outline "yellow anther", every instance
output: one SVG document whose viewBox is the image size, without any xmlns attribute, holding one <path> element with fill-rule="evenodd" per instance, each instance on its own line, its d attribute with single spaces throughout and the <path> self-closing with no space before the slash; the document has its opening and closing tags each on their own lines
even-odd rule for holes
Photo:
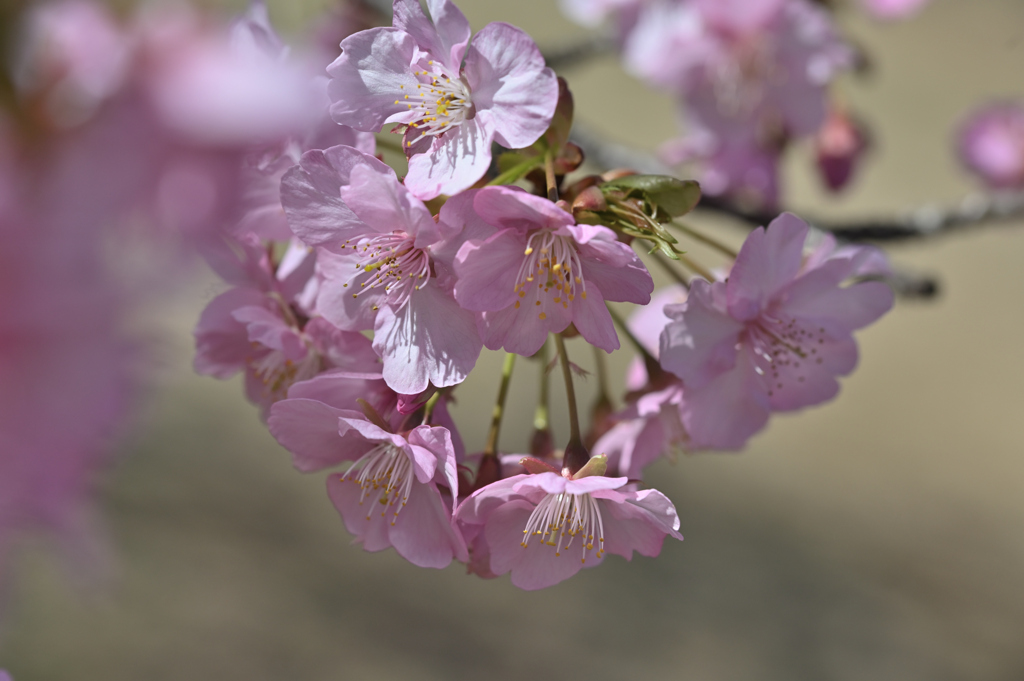
<svg viewBox="0 0 1024 681">
<path fill-rule="evenodd" d="M 515 301 L 514 308 L 517 309 L 520 307 L 520 301 Z"/>
<path fill-rule="evenodd" d="M 538 317 L 540 320 L 544 320 L 546 319 L 546 315 L 544 312 L 540 312 L 542 313 L 539 313 Z"/>
</svg>

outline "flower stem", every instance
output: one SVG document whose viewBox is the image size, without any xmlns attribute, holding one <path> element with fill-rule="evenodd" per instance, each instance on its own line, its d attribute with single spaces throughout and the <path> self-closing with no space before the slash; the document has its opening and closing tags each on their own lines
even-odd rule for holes
<svg viewBox="0 0 1024 681">
<path fill-rule="evenodd" d="M 437 390 L 428 400 L 425 404 L 422 423 L 425 425 L 429 425 L 433 415 L 434 410 L 442 395 L 446 390 L 442 388 Z"/>
<path fill-rule="evenodd" d="M 679 255 L 679 261 L 685 266 L 698 275 L 710 282 L 714 282 L 716 279 L 714 275 L 707 269 L 692 259 L 685 255 Z"/>
<path fill-rule="evenodd" d="M 539 157 L 530 157 L 510 168 L 487 183 L 487 186 L 504 185 L 511 184 L 517 181 L 542 164 L 542 159 Z"/>
<path fill-rule="evenodd" d="M 554 334 L 555 341 L 559 356 L 564 380 L 566 388 L 570 425 L 570 446 L 575 442 L 578 446 L 582 443 L 576 399 L 570 363 L 567 355 L 563 338 L 561 334 Z"/>
<path fill-rule="evenodd" d="M 658 361 L 631 331 L 626 322 L 613 307 L 608 306 L 609 313 L 616 324 L 642 357 L 649 377 L 656 375 L 660 370 L 660 366 Z"/>
<path fill-rule="evenodd" d="M 496 456 L 499 432 L 504 412 L 505 403 L 516 356 L 514 353 L 506 353 L 498 395 L 492 414 L 492 419 L 485 447 L 483 451 L 484 456 Z"/>
<path fill-rule="evenodd" d="M 554 334 L 555 341 L 559 356 L 566 388 L 570 423 L 570 440 L 580 440 L 580 431 L 576 399 L 575 394 L 570 363 L 566 351 L 563 338 L 561 334 Z"/>
<path fill-rule="evenodd" d="M 610 402 L 608 381 L 607 374 L 607 368 L 604 353 L 599 347 L 591 346 L 594 352 L 596 373 L 598 378 L 598 400 L 606 400 Z"/>
<path fill-rule="evenodd" d="M 548 199 L 553 202 L 557 202 L 559 198 L 559 194 L 554 171 L 554 162 L 555 150 L 550 147 L 544 155 L 545 179 L 546 177 L 547 191 Z"/>
<path fill-rule="evenodd" d="M 692 238 L 711 247 L 730 258 L 735 259 L 738 257 L 738 252 L 732 248 L 712 237 L 697 231 L 684 223 L 678 222 L 671 222 L 672 225 Z"/>
<path fill-rule="evenodd" d="M 538 358 L 540 369 L 538 402 L 535 411 L 533 425 L 535 430 L 544 431 L 550 429 L 549 414 L 549 389 L 548 364 L 548 343 L 546 340 L 540 349 Z"/>
<path fill-rule="evenodd" d="M 669 276 L 671 278 L 687 290 L 689 290 L 689 282 L 670 264 L 655 254 L 654 259 L 658 264 Z"/>
</svg>

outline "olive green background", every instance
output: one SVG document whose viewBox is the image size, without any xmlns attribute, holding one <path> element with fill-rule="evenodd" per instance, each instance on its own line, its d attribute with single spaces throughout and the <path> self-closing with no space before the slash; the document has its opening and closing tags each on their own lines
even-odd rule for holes
<svg viewBox="0 0 1024 681">
<path fill-rule="evenodd" d="M 124 456 L 102 485 L 101 510 L 114 553 L 112 574 L 105 588 L 74 588 L 42 540 L 21 556 L 0 642 L 0 663 L 19 681 L 429 679 L 626 678 L 708 680 L 1019 680 L 1024 676 L 1024 225 L 1011 222 L 892 248 L 891 256 L 902 268 L 939 276 L 943 295 L 933 302 L 899 301 L 893 313 L 860 335 L 861 367 L 844 382 L 838 400 L 800 414 L 777 416 L 742 454 L 697 455 L 654 465 L 647 479 L 676 502 L 686 541 L 666 543 L 660 559 L 610 560 L 552 589 L 526 594 L 504 580 L 480 581 L 455 564 L 442 572 L 415 568 L 390 551 L 369 555 L 353 545 L 323 490 L 323 475 L 299 475 L 242 398 L 240 382 L 197 377 L 191 373 L 191 329 L 200 308 L 223 287 L 199 269 L 194 282 L 146 314 L 146 329 L 160 339 L 155 359 L 160 386 L 141 407 L 144 417 L 122 448 Z M 839 200 L 822 195 L 803 146 L 787 160 L 787 206 L 821 216 L 891 215 L 928 201 L 950 206 L 974 189 L 952 155 L 950 133 L 972 105 L 988 98 L 1024 96 L 1024 3 L 1010 0 L 934 0 L 917 20 L 898 24 L 873 24 L 851 6 L 842 16 L 846 32 L 872 56 L 873 74 L 839 84 L 840 97 L 871 121 L 876 147 L 852 189 Z M 576 96 L 578 118 L 618 139 L 649 150 L 675 132 L 671 100 L 626 77 L 611 56 L 564 72 Z M 478 1 L 461 5 L 476 29 L 495 19 L 520 25 L 546 48 L 584 35 L 543 0 L 508 3 Z M 456 414 L 470 449 L 481 446 L 501 357 L 487 351 L 459 397 Z M 537 367 L 519 361 L 503 443 L 516 450 L 526 441 Z M 271 14 L 295 30 L 308 8 L 280 0 Z M 702 216 L 696 220 L 738 243 L 742 231 Z M 618 386 L 629 354 L 620 351 L 611 361 Z M 591 354 L 577 340 L 569 351 L 588 367 Z"/>
</svg>

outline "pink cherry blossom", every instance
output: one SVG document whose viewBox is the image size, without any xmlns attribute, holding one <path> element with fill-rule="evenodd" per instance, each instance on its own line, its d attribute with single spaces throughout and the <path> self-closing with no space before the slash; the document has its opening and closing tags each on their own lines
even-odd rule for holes
<svg viewBox="0 0 1024 681">
<path fill-rule="evenodd" d="M 573 479 L 551 472 L 512 476 L 476 491 L 460 505 L 455 518 L 464 531 L 475 538 L 482 534 L 485 545 L 480 546 L 489 558 L 489 572 L 497 576 L 510 572 L 513 585 L 529 591 L 554 585 L 576 574 L 580 569 L 600 564 L 606 552 L 630 559 L 634 551 L 646 556 L 658 556 L 666 535 L 681 539 L 675 508 L 665 496 L 655 490 L 637 491 L 628 486 L 626 477 L 613 478 L 596 475 Z"/>
<path fill-rule="evenodd" d="M 271 432 L 295 457 L 296 465 L 305 470 L 313 470 L 349 461 L 353 462 L 344 474 L 332 473 L 327 480 L 328 493 L 348 529 L 367 551 L 379 551 L 392 546 L 405 559 L 420 567 L 444 568 L 453 558 L 465 562 L 468 558 L 464 542 L 451 523 L 451 503 L 458 491 L 456 454 L 448 428 L 421 425 L 402 433 L 391 432 L 370 421 L 362 413 L 336 408 L 347 400 L 359 386 L 341 374 L 333 377 L 326 376 L 293 387 L 293 396 L 272 406 L 269 422 Z M 439 484 L 446 488 L 443 498 Z"/>
<path fill-rule="evenodd" d="M 473 314 L 459 307 L 451 293 L 452 276 L 432 258 L 432 248 L 440 247 L 461 228 L 445 217 L 451 213 L 443 210 L 436 223 L 427 208 L 398 181 L 393 170 L 373 157 L 347 147 L 333 147 L 325 151 L 311 151 L 303 155 L 300 165 L 287 173 L 282 182 L 282 200 L 292 231 L 307 244 L 318 247 L 318 266 L 322 282 L 315 308 L 329 321 L 346 330 L 374 329 L 373 346 L 384 362 L 384 378 L 396 392 L 412 395 L 422 392 L 431 384 L 441 388 L 462 382 L 474 365 L 482 347 Z"/>
<path fill-rule="evenodd" d="M 311 378 L 321 371 L 332 368 L 371 371 L 378 362 L 370 341 L 361 334 L 339 330 L 319 316 L 308 320 L 309 313 L 300 302 L 300 297 L 311 283 L 315 254 L 303 245 L 294 245 L 277 266 L 273 266 L 266 250 L 254 236 L 250 235 L 218 252 L 207 252 L 208 259 L 221 274 L 236 286 L 213 299 L 203 311 L 194 333 L 196 341 L 195 371 L 224 379 L 242 371 L 246 373 L 246 391 L 249 399 L 266 410 L 274 402 L 284 398 L 292 384 Z"/>
<path fill-rule="evenodd" d="M 487 233 L 464 242 L 455 259 L 455 298 L 463 308 L 480 312 L 480 332 L 487 347 L 530 356 L 539 350 L 549 333 L 560 333 L 572 323 L 588 342 L 609 352 L 620 347 L 605 301 L 648 303 L 653 289 L 653 281 L 635 253 L 604 226 L 577 225 L 571 214 L 546 199 L 510 187 L 490 187 L 479 190 L 473 203 L 476 213 L 493 228 Z"/>
<path fill-rule="evenodd" d="M 958 149 L 961 161 L 988 186 L 999 189 L 1024 187 L 1024 107 L 1015 102 L 1003 102 L 988 105 L 972 113 L 969 119 L 961 126 L 958 137 Z"/>
<path fill-rule="evenodd" d="M 404 143 L 411 155 L 406 183 L 414 195 L 423 200 L 464 190 L 482 177 L 491 163 L 491 141 L 509 148 L 523 148 L 535 142 L 550 124 L 558 98 L 558 82 L 533 41 L 519 29 L 504 23 L 489 23 L 470 42 L 470 27 L 462 12 L 448 0 L 428 0 L 429 20 L 416 0 L 394 0 L 394 27 L 365 30 L 341 41 L 342 55 L 328 67 L 332 116 L 337 122 L 359 130 L 376 132 L 389 123 L 408 126 Z"/>
<path fill-rule="evenodd" d="M 769 209 L 778 202 L 777 164 L 789 138 L 814 134 L 826 119 L 826 87 L 836 73 L 852 65 L 853 53 L 840 39 L 826 11 L 805 0 L 692 0 L 684 2 L 650 4 L 644 9 L 624 48 L 624 60 L 634 74 L 679 96 L 687 135 L 662 152 L 670 162 L 701 161 L 701 188 L 711 195 L 728 195 Z"/>
<path fill-rule="evenodd" d="M 684 391 L 679 381 L 672 381 L 668 387 L 641 395 L 614 417 L 619 421 L 595 443 L 592 450 L 596 455 L 607 455 L 609 469 L 634 480 L 641 479 L 645 467 L 672 451 L 686 451 L 695 448 L 682 422 Z"/>
<path fill-rule="evenodd" d="M 873 322 L 892 307 L 893 293 L 886 284 L 870 281 L 841 286 L 844 281 L 858 273 L 871 252 L 864 250 L 848 255 L 832 253 L 808 266 L 803 261 L 803 250 L 808 231 L 807 224 L 787 212 L 767 227 L 755 229 L 744 243 L 727 282 L 693 281 L 686 303 L 665 308 L 672 321 L 661 334 L 661 365 L 682 379 L 686 398 L 681 421 L 692 440 L 701 446 L 719 449 L 738 449 L 766 423 L 770 412 L 795 410 L 832 399 L 838 391 L 836 377 L 850 373 L 857 363 L 857 348 L 851 332 Z"/>
</svg>

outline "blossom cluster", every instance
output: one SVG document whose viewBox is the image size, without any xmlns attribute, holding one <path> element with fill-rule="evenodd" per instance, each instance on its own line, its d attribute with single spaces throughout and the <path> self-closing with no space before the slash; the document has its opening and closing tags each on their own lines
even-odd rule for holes
<svg viewBox="0 0 1024 681">
<path fill-rule="evenodd" d="M 646 466 L 675 452 L 739 450 L 776 413 L 829 401 L 858 361 L 853 332 L 879 319 L 893 304 L 884 255 L 868 247 L 842 245 L 786 212 L 750 234 L 737 252 L 684 221 L 704 192 L 754 196 L 761 207 L 775 206 L 777 157 L 790 137 L 817 134 L 824 177 L 835 187 L 843 185 L 864 142 L 851 118 L 825 100 L 827 82 L 854 58 L 820 9 L 803 0 L 611 4 L 599 11 L 617 13 L 623 47 L 638 73 L 678 94 L 693 128 L 683 145 L 705 161 L 702 183 L 622 169 L 587 175 L 582 150 L 569 140 L 575 109 L 571 93 L 524 31 L 497 21 L 475 33 L 451 0 L 395 0 L 391 27 L 344 20 L 321 28 L 313 47 L 294 51 L 277 35 L 258 1 L 228 27 L 183 7 L 150 6 L 122 21 L 92 0 L 61 0 L 28 10 L 0 126 L 0 505 L 0 565 L 15 536 L 35 526 L 55 530 L 83 555 L 83 514 L 94 472 L 110 460 L 110 443 L 134 400 L 140 346 L 118 333 L 141 289 L 160 289 L 181 272 L 179 253 L 198 252 L 226 285 L 201 313 L 195 329 L 195 371 L 221 379 L 243 374 L 245 394 L 300 472 L 326 472 L 327 492 L 349 532 L 370 552 L 391 548 L 416 566 L 442 568 L 457 560 L 481 578 L 505 575 L 524 590 L 548 587 L 604 560 L 605 554 L 657 556 L 666 537 L 682 539 L 676 509 L 665 495 L 642 484 Z M 568 441 L 554 442 L 544 390 L 528 448 L 515 452 L 499 445 L 505 398 L 517 356 L 531 359 L 545 376 L 558 363 L 569 400 Z M 637 354 L 621 407 L 602 394 L 587 430 L 578 410 L 566 340 L 610 353 L 620 348 L 620 334 Z M 493 420 L 483 449 L 467 452 L 450 406 L 484 349 L 506 354 Z M 127 287 L 109 260 L 110 246 L 139 237 L 176 253 L 145 287 Z M 728 254 L 725 262 L 703 264 L 685 252 L 697 240 Z M 678 284 L 657 292 L 648 265 L 659 258 Z M 621 303 L 641 307 L 628 321 L 618 316 Z"/>
<path fill-rule="evenodd" d="M 589 26 L 608 18 L 612 19 L 626 70 L 652 86 L 677 97 L 684 135 L 663 145 L 662 156 L 668 164 L 694 163 L 704 192 L 757 209 L 776 210 L 781 197 L 780 161 L 792 143 L 803 138 L 814 140 L 818 171 L 826 188 L 835 192 L 845 187 L 868 144 L 867 130 L 858 118 L 828 92 L 837 76 L 858 66 L 858 53 L 841 37 L 827 8 L 808 0 L 629 0 L 620 3 L 601 0 L 562 0 L 568 15 Z M 867 8 L 897 13 L 900 9 L 871 1 Z"/>
<path fill-rule="evenodd" d="M 891 289 L 874 279 L 888 268 L 879 252 L 863 247 L 840 247 L 828 236 L 806 253 L 809 227 L 790 213 L 751 233 L 728 270 L 716 277 L 686 258 L 669 228 L 699 200 L 697 183 L 624 171 L 567 181 L 583 159 L 568 139 L 573 99 L 526 33 L 505 23 L 491 23 L 474 35 L 461 11 L 448 0 L 394 0 L 394 25 L 355 32 L 342 40 L 324 91 L 333 133 L 294 135 L 274 166 L 248 179 L 269 202 L 251 208 L 204 254 L 231 287 L 208 304 L 195 330 L 197 371 L 220 378 L 244 373 L 247 397 L 259 406 L 269 429 L 302 472 L 327 471 L 327 492 L 348 530 L 368 552 L 391 548 L 417 566 L 440 568 L 458 560 L 482 578 L 510 574 L 512 583 L 527 590 L 547 587 L 603 561 L 605 554 L 656 556 L 666 536 L 681 539 L 675 508 L 665 495 L 641 483 L 644 467 L 674 450 L 737 450 L 777 412 L 828 401 L 858 360 L 852 332 L 876 320 L 893 305 Z M 543 370 L 550 345 L 557 349 L 570 400 L 570 437 L 563 447 L 553 447 L 548 424 L 538 429 L 527 452 L 504 451 L 497 443 L 505 396 L 516 356 L 535 357 Z M 610 302 L 652 307 L 623 329 L 643 358 L 623 409 L 606 411 L 582 432 L 564 339 L 575 338 L 609 353 L 621 347 Z M 468 453 L 449 408 L 484 348 L 507 353 L 495 418 L 485 448 Z M 642 242 L 653 244 L 658 256 L 693 268 L 685 284 L 656 294 Z M 404 179 L 385 160 L 395 151 L 408 161 Z"/>
</svg>

